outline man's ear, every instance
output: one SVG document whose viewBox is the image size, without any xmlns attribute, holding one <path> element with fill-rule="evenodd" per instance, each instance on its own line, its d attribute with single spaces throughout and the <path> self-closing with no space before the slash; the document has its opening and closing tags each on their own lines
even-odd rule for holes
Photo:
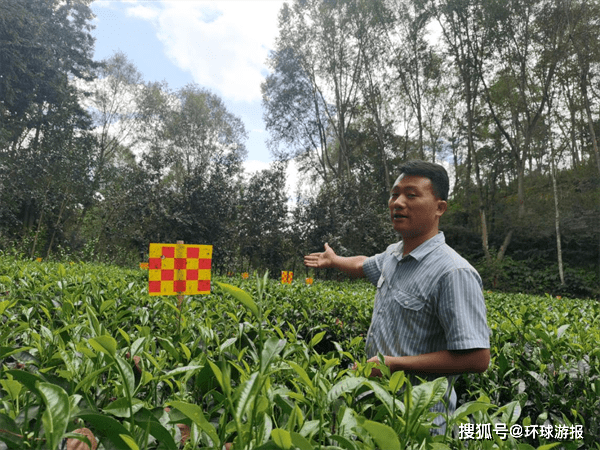
<svg viewBox="0 0 600 450">
<path fill-rule="evenodd" d="M 440 217 L 446 212 L 448 205 L 447 206 L 447 201 L 442 200 L 438 200 L 437 211 L 439 213 L 439 217 Z"/>
</svg>

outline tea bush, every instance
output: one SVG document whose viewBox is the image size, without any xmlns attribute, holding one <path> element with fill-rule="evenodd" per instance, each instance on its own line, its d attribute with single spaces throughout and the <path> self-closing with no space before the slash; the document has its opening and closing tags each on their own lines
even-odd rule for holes
<svg viewBox="0 0 600 450">
<path fill-rule="evenodd" d="M 0 259 L 0 362 L 0 449 L 58 449 L 70 438 L 90 441 L 73 432 L 83 427 L 90 428 L 104 450 L 221 448 L 231 442 L 234 449 L 456 449 L 600 448 L 595 418 L 599 416 L 598 303 L 587 301 L 486 292 L 492 336 L 492 362 L 486 374 L 462 376 L 457 383 L 462 405 L 447 418 L 446 433 L 434 436 L 430 431 L 435 414 L 428 409 L 442 398 L 448 386 L 445 378 L 413 386 L 401 371 L 378 379 L 368 378 L 372 364 L 365 363 L 364 340 L 370 321 L 374 288 L 366 282 L 322 282 L 282 285 L 265 278 L 215 278 L 211 295 L 185 298 L 180 304 L 175 297 L 150 297 L 147 293 L 147 272 L 97 265 L 30 262 L 6 257 Z M 467 432 L 474 423 L 528 427 L 535 425 L 583 426 L 582 436 L 556 438 L 533 435 L 519 437 L 491 435 L 489 439 L 466 440 Z M 358 370 L 349 369 L 357 361 Z"/>
</svg>

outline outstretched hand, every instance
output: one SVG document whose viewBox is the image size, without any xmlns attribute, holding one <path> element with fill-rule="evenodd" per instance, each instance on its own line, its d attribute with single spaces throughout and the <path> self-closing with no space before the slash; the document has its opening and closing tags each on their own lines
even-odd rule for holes
<svg viewBox="0 0 600 450">
<path fill-rule="evenodd" d="M 335 252 L 331 248 L 326 242 L 324 246 L 325 250 L 326 251 L 318 253 L 312 253 L 304 257 L 304 263 L 307 267 L 318 268 L 328 268 L 333 266 L 333 261 L 336 256 Z"/>
</svg>

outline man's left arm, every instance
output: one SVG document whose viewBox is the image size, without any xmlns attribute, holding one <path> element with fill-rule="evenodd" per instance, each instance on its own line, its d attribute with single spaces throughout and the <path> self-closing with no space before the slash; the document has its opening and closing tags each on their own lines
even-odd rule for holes
<svg viewBox="0 0 600 450">
<path fill-rule="evenodd" d="M 391 372 L 400 370 L 420 376 L 424 376 L 429 374 L 448 375 L 464 373 L 481 373 L 488 369 L 490 358 L 490 352 L 489 348 L 475 348 L 477 349 L 459 350 L 443 350 L 435 352 L 411 356 L 384 356 L 385 364 L 389 367 Z M 371 376 L 380 376 L 381 374 L 378 368 L 373 368 Z M 378 356 L 369 359 L 368 362 L 379 362 Z"/>
</svg>

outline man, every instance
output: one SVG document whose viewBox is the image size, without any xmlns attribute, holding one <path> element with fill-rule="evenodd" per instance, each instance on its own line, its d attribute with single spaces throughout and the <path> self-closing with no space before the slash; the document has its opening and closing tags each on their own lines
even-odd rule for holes
<svg viewBox="0 0 600 450">
<path fill-rule="evenodd" d="M 366 339 L 366 349 L 369 362 L 378 362 L 378 354 L 383 354 L 385 363 L 392 372 L 399 370 L 431 380 L 443 375 L 449 376 L 469 372 L 485 372 L 490 361 L 489 336 L 481 278 L 472 266 L 445 243 L 444 235 L 439 230 L 439 220 L 446 210 L 449 185 L 447 172 L 441 165 L 420 161 L 410 161 L 403 165 L 392 189 L 388 205 L 394 230 L 400 234 L 402 240 L 389 246 L 384 252 L 369 258 L 365 256 L 339 257 L 326 243 L 324 252 L 311 254 L 305 257 L 305 265 L 314 268 L 336 268 L 353 276 L 366 277 L 377 287 L 372 320 Z M 456 408 L 456 394 L 452 390 L 448 403 L 449 413 Z M 433 410 L 443 412 L 444 404 L 438 404 Z M 372 375 L 380 376 L 381 372 L 374 368 Z"/>
</svg>

